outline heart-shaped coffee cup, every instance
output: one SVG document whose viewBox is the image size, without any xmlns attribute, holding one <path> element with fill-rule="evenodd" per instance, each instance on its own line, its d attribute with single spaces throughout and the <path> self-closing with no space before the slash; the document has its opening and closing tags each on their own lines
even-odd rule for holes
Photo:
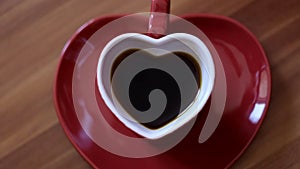
<svg viewBox="0 0 300 169">
<path fill-rule="evenodd" d="M 145 35 L 134 33 L 127 33 L 114 38 L 106 45 L 101 54 L 99 59 L 97 71 L 97 82 L 100 93 L 105 103 L 116 117 L 127 127 L 138 134 L 146 138 L 153 139 L 157 139 L 173 132 L 188 122 L 199 113 L 207 101 L 213 89 L 215 77 L 215 69 L 213 60 L 210 52 L 204 43 L 198 38 L 192 35 L 184 33 L 177 33 L 168 35 L 158 39 L 153 38 Z M 199 71 L 191 71 L 196 69 L 191 67 L 191 63 L 199 67 Z M 165 98 L 159 91 L 155 93 L 155 89 L 160 89 L 165 94 Z M 181 54 L 187 55 L 190 60 L 183 59 Z M 170 110 L 166 111 L 169 102 L 172 105 Z M 171 80 L 173 84 L 168 86 Z M 149 104 L 152 111 L 149 112 Z M 173 89 L 172 85 L 178 87 Z M 171 112 L 175 110 L 180 112 Z M 166 86 L 161 88 L 160 86 Z"/>
</svg>

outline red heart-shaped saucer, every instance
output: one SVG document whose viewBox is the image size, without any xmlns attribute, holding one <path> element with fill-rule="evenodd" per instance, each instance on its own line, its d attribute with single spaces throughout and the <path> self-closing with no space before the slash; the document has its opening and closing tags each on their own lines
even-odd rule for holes
<svg viewBox="0 0 300 169">
<path fill-rule="evenodd" d="M 210 138 L 203 143 L 199 143 L 199 135 L 207 117 L 210 106 L 208 103 L 198 118 L 189 134 L 177 145 L 165 153 L 155 156 L 144 158 L 129 158 L 116 155 L 105 150 L 96 144 L 87 134 L 83 129 L 74 108 L 73 78 L 79 78 L 83 81 L 85 77 L 74 77 L 74 71 L 81 68 L 74 65 L 84 60 L 78 60 L 78 56 L 82 48 L 88 41 L 92 34 L 109 22 L 121 17 L 122 16 L 115 16 L 105 17 L 91 21 L 80 28 L 64 48 L 58 68 L 56 79 L 54 86 L 54 101 L 59 119 L 68 137 L 72 143 L 80 153 L 93 167 L 101 169 L 110 168 L 154 168 L 158 169 L 171 168 L 179 169 L 188 168 L 225 168 L 231 165 L 243 152 L 249 145 L 259 128 L 266 113 L 269 104 L 271 87 L 271 81 L 269 64 L 261 46 L 254 36 L 243 26 L 237 22 L 227 17 L 204 14 L 197 14 L 182 17 L 195 25 L 205 33 L 212 43 L 218 52 L 225 71 L 226 83 L 226 103 L 222 118 L 218 126 Z M 92 83 L 86 83 L 85 87 L 77 90 L 88 91 L 94 93 L 89 97 L 98 99 L 98 107 L 112 127 L 128 135 L 136 136 L 123 126 L 113 117 L 101 98 L 98 91 L 91 91 L 90 85 L 96 85 L 95 81 Z M 103 42 L 99 43 L 104 46 L 111 37 L 103 34 Z M 89 76 L 95 65 L 90 65 L 91 69 L 83 70 L 84 75 Z M 102 50 L 101 45 L 97 44 L 97 48 L 98 52 Z M 176 25 L 176 21 L 169 25 Z M 102 131 L 97 131 L 100 136 Z M 89 44 L 93 50 L 93 44 Z M 213 90 L 213 94 L 219 92 Z"/>
</svg>

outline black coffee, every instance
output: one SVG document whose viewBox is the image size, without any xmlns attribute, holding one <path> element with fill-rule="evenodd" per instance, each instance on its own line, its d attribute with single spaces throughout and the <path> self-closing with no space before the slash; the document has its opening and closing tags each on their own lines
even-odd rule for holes
<svg viewBox="0 0 300 169">
<path fill-rule="evenodd" d="M 183 60 L 193 74 L 194 79 L 197 83 L 197 87 L 191 92 L 192 94 L 188 96 L 189 104 L 182 105 L 181 95 L 186 91 L 180 91 L 180 88 L 175 79 L 166 71 L 155 68 L 150 67 L 140 71 L 133 78 L 130 82 L 128 94 L 130 102 L 135 109 L 141 112 L 144 112 L 150 109 L 151 105 L 149 101 L 149 95 L 154 89 L 158 89 L 164 92 L 166 97 L 167 101 L 165 108 L 163 112 L 159 117 L 152 121 L 141 124 L 151 129 L 157 129 L 167 124 L 176 118 L 180 114 L 181 110 L 184 110 L 194 99 L 201 85 L 201 78 L 200 67 L 198 63 L 190 54 L 182 52 L 173 52 L 159 57 L 171 58 L 175 56 Z M 111 74 L 111 79 L 112 79 L 116 70 L 123 60 L 129 56 L 137 52 L 138 56 L 134 57 L 155 57 L 146 51 L 141 49 L 130 49 L 120 54 L 114 62 L 112 67 Z M 139 121 L 138 114 L 134 114 L 130 112 L 126 112 L 129 114 L 135 119 Z M 113 91 L 118 91 L 117 87 L 123 85 L 112 85 Z"/>
</svg>

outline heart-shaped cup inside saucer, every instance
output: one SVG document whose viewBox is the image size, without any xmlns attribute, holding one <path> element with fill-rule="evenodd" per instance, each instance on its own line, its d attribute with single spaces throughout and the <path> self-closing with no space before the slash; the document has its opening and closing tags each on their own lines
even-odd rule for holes
<svg viewBox="0 0 300 169">
<path fill-rule="evenodd" d="M 215 69 L 212 57 L 210 52 L 204 43 L 198 38 L 192 35 L 184 33 L 177 33 L 168 35 L 158 39 L 155 39 L 145 35 L 133 33 L 127 33 L 114 38 L 106 45 L 101 54 L 99 59 L 97 71 L 97 82 L 100 93 L 105 103 L 116 117 L 127 127 L 138 134 L 146 138 L 153 139 L 157 139 L 173 132 L 188 122 L 200 112 L 210 95 L 214 85 L 215 73 Z"/>
</svg>

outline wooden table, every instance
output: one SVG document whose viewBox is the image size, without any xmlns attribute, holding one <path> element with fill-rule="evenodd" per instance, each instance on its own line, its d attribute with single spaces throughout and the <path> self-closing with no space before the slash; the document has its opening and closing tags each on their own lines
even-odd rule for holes
<svg viewBox="0 0 300 169">
<path fill-rule="evenodd" d="M 77 169 L 90 168 L 89 164 L 77 153 L 65 135 L 57 119 L 52 100 L 52 87 L 56 69 L 61 51 L 65 43 L 76 30 L 84 23 L 92 18 L 103 15 L 122 13 L 131 13 L 148 11 L 150 6 L 150 0 L 131 0 L 123 4 L 123 0 L 92 0 L 88 1 L 76 0 L 0 0 L 0 169 L 32 169 L 36 168 L 49 169 Z M 264 47 L 270 62 L 272 73 L 272 99 L 266 119 L 251 145 L 232 168 L 264 168 L 283 168 L 300 168 L 300 34 L 300 0 L 233 0 L 229 1 L 219 0 L 172 0 L 171 13 L 177 15 L 189 13 L 214 13 L 232 17 L 248 27 L 258 38 Z"/>
</svg>

